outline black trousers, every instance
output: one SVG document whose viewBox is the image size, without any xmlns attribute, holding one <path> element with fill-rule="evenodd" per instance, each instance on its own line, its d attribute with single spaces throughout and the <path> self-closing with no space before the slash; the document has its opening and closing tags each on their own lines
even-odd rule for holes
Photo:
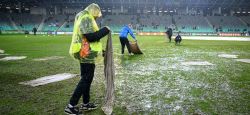
<svg viewBox="0 0 250 115">
<path fill-rule="evenodd" d="M 180 43 L 182 39 L 180 38 L 176 38 L 178 39 L 175 39 L 176 44 L 180 44 Z"/>
<path fill-rule="evenodd" d="M 74 106 L 78 104 L 78 102 L 82 95 L 83 101 L 84 105 L 85 104 L 89 103 L 90 97 L 90 87 L 93 80 L 95 68 L 95 64 L 85 63 L 80 63 L 81 78 L 70 100 L 70 104 Z"/>
<path fill-rule="evenodd" d="M 171 41 L 172 35 L 168 35 L 169 41 L 170 43 Z"/>
<path fill-rule="evenodd" d="M 125 44 L 127 48 L 129 53 L 131 53 L 130 47 L 128 39 L 124 37 L 120 37 L 120 41 L 122 48 L 121 46 L 122 50 L 121 48 L 121 53 L 124 54 Z"/>
</svg>

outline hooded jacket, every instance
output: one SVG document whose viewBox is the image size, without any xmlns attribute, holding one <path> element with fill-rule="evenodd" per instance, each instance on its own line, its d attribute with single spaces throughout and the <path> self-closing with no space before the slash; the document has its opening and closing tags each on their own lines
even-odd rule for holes
<svg viewBox="0 0 250 115">
<path fill-rule="evenodd" d="M 82 11 L 77 14 L 75 18 L 74 26 L 73 31 L 72 40 L 69 52 L 71 56 L 80 61 L 80 63 L 94 63 L 98 53 L 101 51 L 102 51 L 102 45 L 100 41 L 101 37 L 102 38 L 109 33 L 109 29 L 106 27 L 103 28 L 99 30 L 99 28 L 95 20 L 95 18 L 102 16 L 100 8 L 97 4 L 92 3 L 94 4 L 91 4 Z M 82 43 L 82 39 L 85 38 L 88 40 L 88 41 L 90 45 L 90 54 L 85 58 L 81 58 L 79 53 L 81 49 Z"/>
</svg>

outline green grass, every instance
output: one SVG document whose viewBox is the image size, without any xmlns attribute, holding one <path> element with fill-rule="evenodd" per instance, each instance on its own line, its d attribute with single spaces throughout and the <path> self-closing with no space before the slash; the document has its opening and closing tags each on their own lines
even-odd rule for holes
<svg viewBox="0 0 250 115">
<path fill-rule="evenodd" d="M 124 56 L 120 56 L 120 43 L 117 36 L 113 36 L 113 40 L 116 72 L 115 84 L 116 88 L 114 114 L 184 114 L 182 113 L 191 114 L 197 113 L 212 114 L 249 114 L 250 86 L 250 64 L 238 62 L 233 59 L 220 58 L 218 55 L 223 53 L 230 54 L 236 54 L 240 58 L 250 58 L 250 42 L 230 41 L 214 41 L 184 40 L 181 46 L 175 46 L 174 43 L 168 43 L 164 36 L 138 36 L 138 42 L 144 54 L 140 55 L 128 56 L 127 50 Z M 30 35 L 26 37 L 23 35 L 0 35 L 0 49 L 4 49 L 7 54 L 18 56 L 27 56 L 27 59 L 16 61 L 0 61 L 0 115 L 8 115 L 16 114 L 20 115 L 35 114 L 43 115 L 48 114 L 56 114 L 54 115 L 64 114 L 63 110 L 80 78 L 78 77 L 37 87 L 26 86 L 17 84 L 20 82 L 30 80 L 44 76 L 67 72 L 79 74 L 79 64 L 70 57 L 68 53 L 69 47 L 71 40 L 71 36 L 34 36 Z M 96 69 L 95 77 L 91 88 L 91 100 L 101 105 L 103 102 L 105 87 L 104 89 L 103 59 L 99 58 Z M 210 66 L 182 66 L 180 62 L 191 61 L 196 61 L 194 60 L 207 61 L 216 65 Z M 49 57 L 47 56 L 64 56 L 64 59 L 53 60 L 40 62 L 32 60 L 35 58 Z M 103 114 L 99 106 L 99 109 L 86 113 L 92 115 Z"/>
</svg>

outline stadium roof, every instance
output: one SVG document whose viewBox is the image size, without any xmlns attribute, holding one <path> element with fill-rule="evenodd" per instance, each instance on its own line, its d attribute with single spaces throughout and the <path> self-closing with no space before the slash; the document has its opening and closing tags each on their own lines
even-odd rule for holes
<svg viewBox="0 0 250 115">
<path fill-rule="evenodd" d="M 31 7 L 34 6 L 44 7 L 55 6 L 64 6 L 73 7 L 77 6 L 80 7 L 84 7 L 89 4 L 94 2 L 99 4 L 100 6 L 105 7 L 112 7 L 112 8 L 116 7 L 120 7 L 122 6 L 126 8 L 134 7 L 138 8 L 153 7 L 185 7 L 187 6 L 196 8 L 209 7 L 213 8 L 214 7 L 233 8 L 244 8 L 249 9 L 250 7 L 250 0 L 1 0 L 0 3 L 2 5 L 7 5 L 11 6 L 12 5 L 18 5 L 16 4 L 20 3 L 23 5 Z"/>
</svg>

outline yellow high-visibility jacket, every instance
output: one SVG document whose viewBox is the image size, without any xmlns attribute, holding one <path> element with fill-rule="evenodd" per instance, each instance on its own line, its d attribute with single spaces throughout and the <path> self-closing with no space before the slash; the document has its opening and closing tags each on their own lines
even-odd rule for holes
<svg viewBox="0 0 250 115">
<path fill-rule="evenodd" d="M 94 63 L 98 53 L 101 51 L 102 51 L 102 45 L 100 41 L 93 42 L 89 42 L 90 46 L 90 54 L 85 58 L 80 58 L 80 54 L 79 53 L 81 49 L 82 42 L 83 36 L 83 34 L 93 33 L 99 30 L 98 26 L 93 16 L 87 10 L 83 10 L 76 15 L 74 24 L 72 40 L 69 52 L 71 56 L 72 56 L 80 61 L 80 63 Z"/>
</svg>

